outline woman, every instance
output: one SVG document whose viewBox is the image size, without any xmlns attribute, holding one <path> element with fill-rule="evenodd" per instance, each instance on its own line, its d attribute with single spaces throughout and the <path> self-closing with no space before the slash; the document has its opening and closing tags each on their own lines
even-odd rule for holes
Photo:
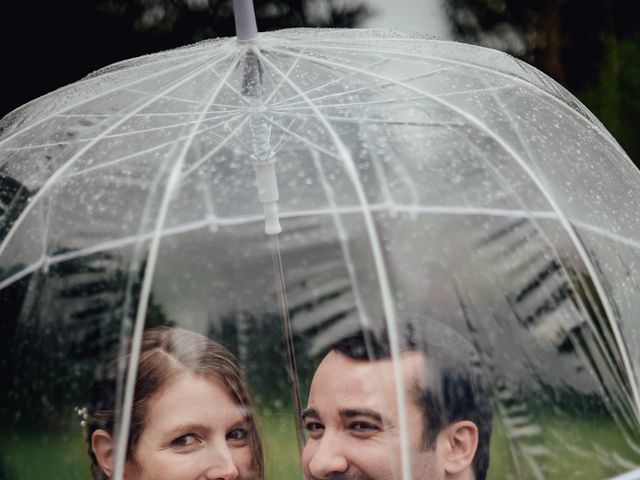
<svg viewBox="0 0 640 480">
<path fill-rule="evenodd" d="M 143 336 L 135 388 L 124 470 L 124 478 L 128 480 L 186 480 L 207 479 L 242 480 L 263 478 L 263 453 L 248 394 L 235 357 L 224 347 L 206 337 L 183 329 L 161 327 L 147 330 Z M 89 445 L 89 454 L 92 460 L 92 474 L 95 480 L 110 478 L 115 468 L 116 442 L 114 438 L 117 361 L 113 361 L 105 366 L 94 385 L 91 405 L 83 410 L 85 436 Z"/>
</svg>

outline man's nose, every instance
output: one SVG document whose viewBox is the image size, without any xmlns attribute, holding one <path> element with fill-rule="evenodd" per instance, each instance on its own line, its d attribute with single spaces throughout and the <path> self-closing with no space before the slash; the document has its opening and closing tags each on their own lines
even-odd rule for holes
<svg viewBox="0 0 640 480">
<path fill-rule="evenodd" d="M 321 439 L 317 440 L 316 448 L 313 451 L 309 464 L 309 473 L 314 477 L 320 479 L 326 479 L 331 477 L 338 473 L 344 473 L 347 471 L 349 464 L 338 435 L 328 435 L 326 432 Z"/>
<path fill-rule="evenodd" d="M 209 460 L 210 464 L 205 473 L 205 478 L 208 480 L 236 480 L 239 476 L 239 472 L 227 444 L 223 446 L 218 446 L 213 448 L 209 455 Z"/>
</svg>

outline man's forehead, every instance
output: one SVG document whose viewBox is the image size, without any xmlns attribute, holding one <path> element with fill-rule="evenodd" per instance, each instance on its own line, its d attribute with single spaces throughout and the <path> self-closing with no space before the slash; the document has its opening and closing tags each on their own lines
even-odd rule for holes
<svg viewBox="0 0 640 480">
<path fill-rule="evenodd" d="M 394 397 L 395 388 L 402 384 L 406 392 L 417 385 L 428 381 L 428 375 L 424 356 L 419 352 L 413 351 L 405 352 L 398 357 L 399 379 L 392 359 L 382 359 L 373 361 L 354 359 L 342 353 L 335 351 L 330 351 L 324 358 L 319 366 L 313 379 L 310 395 L 310 399 L 337 396 L 332 400 L 357 401 L 364 405 L 375 405 L 382 399 Z"/>
<path fill-rule="evenodd" d="M 329 369 L 334 368 L 341 369 L 346 368 L 355 371 L 362 375 L 395 375 L 394 362 L 391 357 L 387 358 L 368 360 L 370 359 L 355 359 L 345 354 L 335 350 L 331 350 L 323 359 L 317 371 L 324 367 Z M 405 376 L 417 375 L 426 373 L 426 359 L 423 353 L 416 351 L 404 351 L 397 358 L 401 373 Z"/>
</svg>

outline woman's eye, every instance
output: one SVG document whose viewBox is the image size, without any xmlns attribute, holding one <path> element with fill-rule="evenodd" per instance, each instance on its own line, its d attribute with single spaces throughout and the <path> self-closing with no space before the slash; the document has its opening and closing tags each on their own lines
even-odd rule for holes
<svg viewBox="0 0 640 480">
<path fill-rule="evenodd" d="M 248 439 L 249 433 L 247 429 L 243 428 L 236 428 L 227 433 L 227 440 L 236 441 L 243 441 Z"/>
<path fill-rule="evenodd" d="M 195 435 L 191 434 L 187 434 L 176 438 L 171 443 L 172 446 L 181 447 L 185 447 L 194 445 L 196 441 L 196 439 Z"/>
</svg>

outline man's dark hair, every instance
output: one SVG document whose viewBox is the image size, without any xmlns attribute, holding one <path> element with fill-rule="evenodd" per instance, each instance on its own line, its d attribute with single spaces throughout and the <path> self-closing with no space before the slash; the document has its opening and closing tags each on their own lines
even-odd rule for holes
<svg viewBox="0 0 640 480">
<path fill-rule="evenodd" d="M 455 422 L 465 420 L 473 422 L 478 428 L 478 446 L 472 464 L 475 480 L 485 480 L 489 464 L 489 451 L 492 422 L 492 408 L 486 376 L 482 370 L 478 353 L 471 343 L 447 326 L 423 318 L 398 327 L 400 331 L 400 352 L 417 351 L 422 353 L 434 380 L 428 386 L 421 382 L 414 387 L 415 401 L 424 413 L 423 435 L 426 449 L 434 447 L 437 436 L 444 428 Z M 367 360 L 372 361 L 391 358 L 391 352 L 388 335 L 385 330 L 377 334 L 370 330 L 361 330 L 333 343 L 331 349 L 357 360 Z"/>
</svg>

